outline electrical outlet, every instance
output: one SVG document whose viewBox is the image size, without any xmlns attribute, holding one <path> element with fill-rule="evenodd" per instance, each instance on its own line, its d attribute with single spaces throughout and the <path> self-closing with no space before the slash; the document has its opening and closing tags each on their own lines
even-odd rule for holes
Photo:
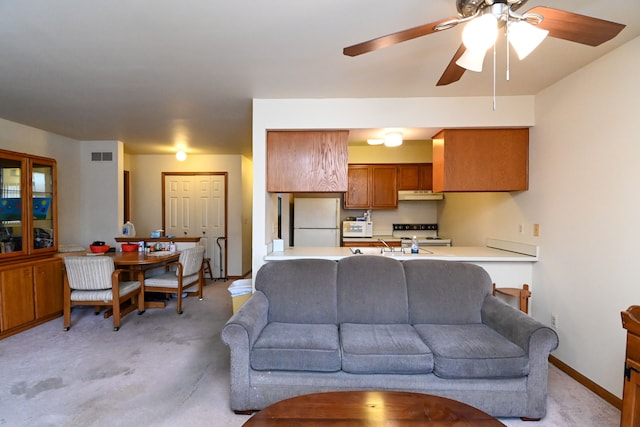
<svg viewBox="0 0 640 427">
<path fill-rule="evenodd" d="M 539 237 L 540 233 L 540 225 L 538 224 L 533 224 L 533 236 L 538 237 Z"/>
<path fill-rule="evenodd" d="M 519 233 L 520 235 L 524 235 L 524 226 L 523 224 L 519 224 Z"/>
<path fill-rule="evenodd" d="M 552 328 L 557 329 L 558 327 L 558 315 L 553 313 L 551 315 L 551 324 Z"/>
</svg>

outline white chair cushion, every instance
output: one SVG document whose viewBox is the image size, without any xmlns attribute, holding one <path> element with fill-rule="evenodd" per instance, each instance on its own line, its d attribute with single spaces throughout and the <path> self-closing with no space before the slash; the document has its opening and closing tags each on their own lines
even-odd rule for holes
<svg viewBox="0 0 640 427">
<path fill-rule="evenodd" d="M 173 289 L 177 289 L 178 285 L 178 280 L 175 274 L 170 272 L 159 275 L 150 277 L 145 279 L 145 285 L 148 286 L 161 287 Z M 199 274 L 194 274 L 189 276 L 183 277 L 183 288 L 199 280 Z"/>
<path fill-rule="evenodd" d="M 71 290 L 71 301 L 112 301 L 112 288 L 107 289 L 97 290 Z M 136 281 L 125 281 L 120 283 L 119 293 L 121 297 L 136 290 L 136 289 L 140 288 L 140 282 Z"/>
</svg>

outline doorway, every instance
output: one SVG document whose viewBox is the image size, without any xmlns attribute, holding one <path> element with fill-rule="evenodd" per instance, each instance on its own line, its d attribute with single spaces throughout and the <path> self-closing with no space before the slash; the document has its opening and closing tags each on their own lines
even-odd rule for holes
<svg viewBox="0 0 640 427">
<path fill-rule="evenodd" d="M 162 172 L 163 226 L 165 235 L 172 235 L 178 237 L 200 237 L 200 242 L 205 248 L 205 257 L 210 258 L 213 278 L 227 278 L 227 272 L 227 176 L 227 172 L 192 172 L 186 173 Z"/>
</svg>

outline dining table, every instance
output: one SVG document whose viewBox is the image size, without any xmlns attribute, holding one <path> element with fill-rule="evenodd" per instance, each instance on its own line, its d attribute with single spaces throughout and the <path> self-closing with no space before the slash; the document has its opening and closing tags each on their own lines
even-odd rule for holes
<svg viewBox="0 0 640 427">
<path fill-rule="evenodd" d="M 137 251 L 127 252 L 108 252 L 107 255 L 112 256 L 116 267 L 117 268 L 130 270 L 131 277 L 137 277 L 139 281 L 144 282 L 144 276 L 145 272 L 153 269 L 165 267 L 168 264 L 179 260 L 180 251 L 169 251 L 141 252 Z M 165 301 L 153 301 L 145 299 L 145 308 L 165 308 Z"/>
</svg>

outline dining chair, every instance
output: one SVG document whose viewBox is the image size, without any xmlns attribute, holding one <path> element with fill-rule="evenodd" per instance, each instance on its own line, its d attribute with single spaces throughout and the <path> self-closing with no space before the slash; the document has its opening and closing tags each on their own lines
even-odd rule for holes
<svg viewBox="0 0 640 427">
<path fill-rule="evenodd" d="M 138 314 L 142 314 L 145 310 L 141 281 L 128 281 L 122 280 L 122 275 L 128 272 L 126 270 L 116 269 L 112 257 L 105 255 L 98 256 L 66 256 L 64 260 L 66 273 L 64 279 L 64 301 L 63 305 L 64 319 L 64 330 L 68 331 L 71 326 L 71 306 L 94 306 L 95 315 L 100 313 L 100 307 L 107 306 L 111 308 L 105 313 L 105 317 L 113 316 L 113 331 L 119 330 L 122 317 L 134 310 L 137 306 Z"/>
<path fill-rule="evenodd" d="M 184 249 L 180 254 L 178 261 L 173 262 L 166 264 L 167 271 L 159 275 L 149 277 L 144 279 L 144 292 L 177 293 L 177 314 L 183 314 L 182 308 L 183 292 L 192 287 L 197 285 L 197 295 L 201 301 L 203 298 L 203 285 L 204 281 L 203 266 L 203 261 L 205 249 L 202 245 Z M 170 268 L 174 266 L 176 267 L 175 272 Z"/>
<path fill-rule="evenodd" d="M 518 298 L 518 302 L 519 308 L 523 313 L 528 313 L 529 299 L 531 296 L 531 292 L 528 284 L 524 284 L 522 289 L 518 288 L 512 288 L 506 287 L 498 288 L 494 282 L 493 285 L 493 296 L 499 294 L 511 297 L 515 297 Z"/>
</svg>

